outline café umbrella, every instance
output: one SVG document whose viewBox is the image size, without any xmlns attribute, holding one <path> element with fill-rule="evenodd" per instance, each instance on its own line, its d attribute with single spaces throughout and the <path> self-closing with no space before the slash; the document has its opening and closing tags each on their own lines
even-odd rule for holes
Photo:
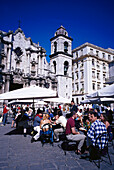
<svg viewBox="0 0 114 170">
<path fill-rule="evenodd" d="M 33 109 L 34 107 L 34 100 L 37 99 L 52 98 L 57 97 L 57 92 L 53 90 L 45 88 L 43 88 L 38 86 L 32 85 L 34 86 L 31 86 L 15 90 L 1 94 L 0 95 L 0 100 L 15 100 L 20 99 L 18 100 L 32 99 L 33 101 Z"/>
<path fill-rule="evenodd" d="M 45 102 L 49 102 L 58 103 L 71 103 L 71 100 L 63 97 L 62 96 L 58 96 L 60 97 L 52 98 L 44 99 Z"/>
<path fill-rule="evenodd" d="M 110 85 L 99 90 L 91 94 L 86 95 L 86 97 L 91 98 L 100 98 L 105 97 L 114 98 L 114 84 L 113 84 L 111 85 Z"/>
<path fill-rule="evenodd" d="M 33 85 L 35 86 L 31 86 L 15 90 L 1 94 L 0 95 L 0 100 L 12 100 L 16 99 L 15 100 L 19 99 L 23 100 L 24 99 L 37 99 L 50 98 L 57 97 L 57 92 L 53 90 L 45 88 L 44 88 L 37 86 Z"/>
</svg>

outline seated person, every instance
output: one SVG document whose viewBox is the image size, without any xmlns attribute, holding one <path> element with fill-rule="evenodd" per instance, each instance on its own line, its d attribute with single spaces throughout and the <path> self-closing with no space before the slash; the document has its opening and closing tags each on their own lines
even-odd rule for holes
<svg viewBox="0 0 114 170">
<path fill-rule="evenodd" d="M 49 119 L 52 120 L 53 120 L 54 116 L 53 113 L 52 113 L 50 108 L 48 109 Z"/>
<path fill-rule="evenodd" d="M 54 137 L 55 141 L 59 141 L 59 133 L 64 132 L 65 128 L 66 130 L 66 126 L 67 120 L 66 119 L 62 114 L 62 112 L 59 112 L 57 116 L 56 114 L 56 121 L 53 123 L 57 125 L 58 124 L 60 124 L 60 127 L 59 128 L 55 128 L 54 131 Z"/>
<path fill-rule="evenodd" d="M 31 140 L 31 143 L 33 143 L 33 142 L 38 140 L 40 136 L 40 129 L 41 131 L 40 126 L 40 122 L 42 118 L 42 111 L 39 109 L 38 108 L 36 116 L 34 117 L 33 124 L 34 131 L 38 132 L 37 133 Z"/>
<path fill-rule="evenodd" d="M 89 116 L 84 116 L 83 119 L 83 127 L 88 131 L 91 125 L 91 122 L 89 118 L 90 118 L 90 114 L 87 115 Z"/>
<path fill-rule="evenodd" d="M 51 124 L 50 120 L 49 119 L 49 114 L 45 113 L 43 113 L 43 118 L 40 123 L 40 130 L 41 128 L 43 132 L 44 130 L 44 132 L 49 130 L 49 126 L 48 125 L 44 126 L 46 124 Z"/>
<path fill-rule="evenodd" d="M 96 112 L 92 111 L 88 113 L 91 115 L 89 116 L 91 120 L 90 120 L 92 124 L 91 125 L 91 126 L 87 133 L 87 147 L 90 148 L 89 150 L 91 153 L 91 149 L 90 151 L 91 147 L 90 147 L 91 145 L 95 146 L 95 142 L 97 137 L 102 134 L 102 133 L 107 132 L 105 124 L 97 119 L 97 115 L 98 116 Z M 105 137 L 102 137 L 102 145 L 103 143 L 102 147 L 104 147 L 104 146 L 106 139 Z M 101 143 L 99 139 L 97 142 L 98 147 L 101 148 Z"/>
<path fill-rule="evenodd" d="M 19 116 L 20 114 L 21 116 L 21 110 L 18 110 L 18 111 L 15 117 L 12 121 L 11 128 L 16 127 L 16 123 L 17 119 Z"/>
<path fill-rule="evenodd" d="M 106 115 L 104 114 L 106 113 L 101 113 L 100 120 L 105 124 L 109 138 L 109 140 L 110 142 L 113 138 L 112 127 L 111 129 L 110 123 L 109 123 Z"/>
<path fill-rule="evenodd" d="M 75 130 L 75 123 L 74 119 L 78 118 L 77 117 L 77 115 L 75 111 L 74 111 L 72 112 L 71 113 L 71 117 L 67 120 L 66 129 L 66 136 L 68 140 L 70 140 L 78 142 L 78 148 L 77 153 L 80 154 L 81 154 L 81 149 L 84 143 L 86 136 L 82 134 L 81 134 Z"/>
</svg>

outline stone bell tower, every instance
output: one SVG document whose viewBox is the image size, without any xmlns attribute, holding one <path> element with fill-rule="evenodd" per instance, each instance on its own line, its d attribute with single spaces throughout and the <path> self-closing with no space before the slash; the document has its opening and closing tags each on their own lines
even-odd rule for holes
<svg viewBox="0 0 114 170">
<path fill-rule="evenodd" d="M 74 40 L 70 37 L 68 37 L 68 33 L 64 27 L 62 26 L 60 26 L 55 33 L 54 37 L 50 39 L 51 43 L 51 49 L 50 62 L 51 70 L 54 75 L 56 75 L 58 81 L 58 85 L 57 89 L 58 91 L 58 95 L 64 97 L 68 99 L 72 99 L 72 40 Z"/>
</svg>

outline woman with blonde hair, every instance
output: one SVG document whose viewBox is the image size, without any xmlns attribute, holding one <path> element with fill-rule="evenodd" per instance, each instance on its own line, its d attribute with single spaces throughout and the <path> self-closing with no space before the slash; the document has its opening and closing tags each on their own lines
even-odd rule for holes
<svg viewBox="0 0 114 170">
<path fill-rule="evenodd" d="M 50 120 L 49 119 L 49 114 L 45 113 L 43 113 L 43 118 L 40 123 L 40 127 L 44 132 L 49 130 L 49 124 L 51 124 Z"/>
</svg>

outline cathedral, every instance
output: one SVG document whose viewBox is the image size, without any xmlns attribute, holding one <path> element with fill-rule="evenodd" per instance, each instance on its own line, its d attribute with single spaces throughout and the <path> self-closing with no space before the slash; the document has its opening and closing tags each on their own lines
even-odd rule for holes
<svg viewBox="0 0 114 170">
<path fill-rule="evenodd" d="M 50 39 L 51 45 L 50 63 L 47 62 L 46 57 L 46 50 L 38 44 L 32 42 L 31 38 L 26 38 L 24 33 L 20 27 L 15 32 L 11 31 L 8 32 L 0 31 L 0 94 L 17 89 L 32 85 L 36 85 L 45 88 L 49 88 L 54 90 L 58 92 L 58 95 L 71 100 L 74 99 L 75 103 L 79 104 L 81 100 L 83 100 L 87 94 L 94 91 L 106 86 L 105 81 L 109 76 L 109 63 L 114 60 L 114 50 L 109 48 L 105 49 L 89 43 L 87 42 L 76 48 L 72 50 L 72 43 L 73 39 L 67 35 L 69 34 L 64 27 L 60 26 L 55 33 L 54 36 Z"/>
</svg>

